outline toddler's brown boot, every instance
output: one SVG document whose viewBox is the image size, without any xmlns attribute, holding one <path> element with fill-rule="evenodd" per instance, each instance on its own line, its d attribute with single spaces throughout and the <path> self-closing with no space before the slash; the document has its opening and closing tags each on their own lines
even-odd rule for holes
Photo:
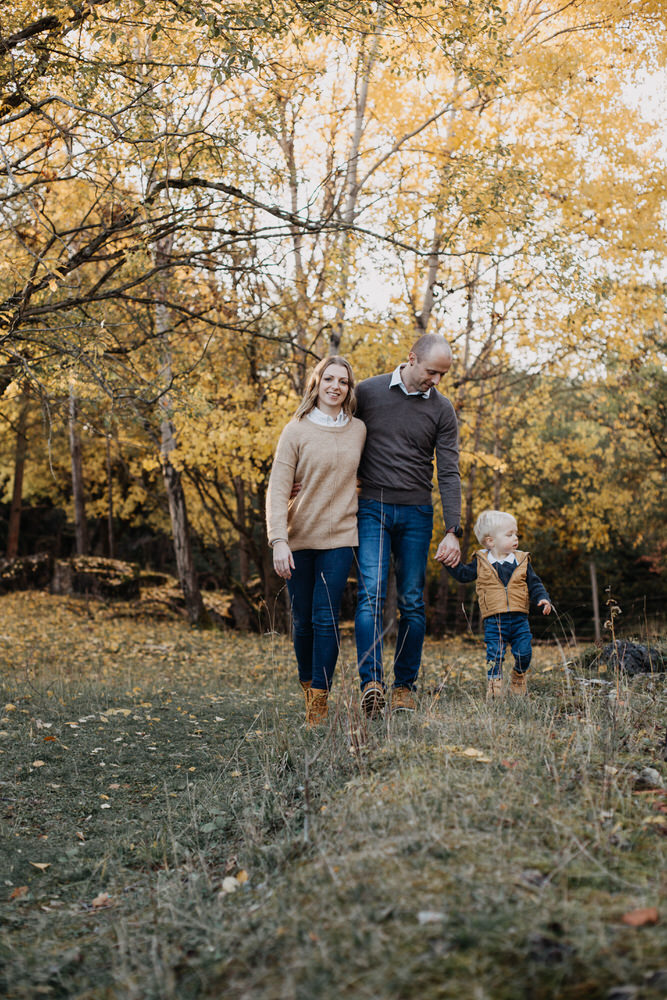
<svg viewBox="0 0 667 1000">
<path fill-rule="evenodd" d="M 510 691 L 512 695 L 524 697 L 527 696 L 527 680 L 526 673 L 520 673 L 513 668 L 510 681 Z"/>
<path fill-rule="evenodd" d="M 494 700 L 498 700 L 504 698 L 503 680 L 501 676 L 488 678 L 487 685 L 487 701 Z"/>
</svg>

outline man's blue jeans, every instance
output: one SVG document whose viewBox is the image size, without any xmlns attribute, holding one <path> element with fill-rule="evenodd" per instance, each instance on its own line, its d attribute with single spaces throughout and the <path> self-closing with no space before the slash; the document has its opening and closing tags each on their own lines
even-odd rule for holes
<svg viewBox="0 0 667 1000">
<path fill-rule="evenodd" d="M 394 505 L 374 500 L 360 498 L 358 510 L 358 599 L 355 622 L 358 667 L 362 686 L 373 680 L 383 683 L 382 649 L 383 627 L 383 613 L 386 596 L 390 554 L 394 557 L 398 605 L 400 615 L 394 664 L 394 685 L 414 689 L 420 665 L 425 629 L 425 612 L 423 596 L 427 561 L 433 526 L 433 507 L 429 505 Z"/>
<path fill-rule="evenodd" d="M 529 669 L 532 655 L 532 638 L 527 614 L 517 612 L 508 612 L 490 616 L 484 620 L 484 633 L 488 673 L 489 678 L 500 677 L 507 646 L 511 647 L 515 662 L 515 668 L 518 673 L 524 673 Z"/>
<path fill-rule="evenodd" d="M 353 558 L 353 550 L 350 546 L 326 550 L 306 549 L 293 552 L 295 567 L 287 584 L 290 597 L 292 614 L 293 640 L 300 681 L 312 681 L 313 687 L 324 690 L 330 689 L 339 650 L 339 633 L 338 624 L 341 600 Z"/>
</svg>

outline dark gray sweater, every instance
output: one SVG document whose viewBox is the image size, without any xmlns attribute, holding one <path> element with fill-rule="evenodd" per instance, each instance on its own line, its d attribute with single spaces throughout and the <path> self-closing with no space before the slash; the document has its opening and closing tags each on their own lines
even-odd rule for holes
<svg viewBox="0 0 667 1000">
<path fill-rule="evenodd" d="M 446 528 L 459 525 L 461 512 L 461 490 L 458 466 L 458 427 L 453 405 L 433 387 L 427 399 L 420 395 L 406 395 L 398 384 L 390 389 L 391 374 L 383 374 L 362 381 L 357 387 L 357 415 L 367 426 L 367 437 L 359 469 L 362 498 L 382 500 L 388 503 L 423 505 L 432 503 L 433 457 L 437 459 L 437 475 Z"/>
</svg>

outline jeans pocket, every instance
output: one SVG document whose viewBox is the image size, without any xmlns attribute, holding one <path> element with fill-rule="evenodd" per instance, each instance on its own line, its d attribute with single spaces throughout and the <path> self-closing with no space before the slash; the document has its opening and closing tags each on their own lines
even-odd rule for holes
<svg viewBox="0 0 667 1000">
<path fill-rule="evenodd" d="M 427 516 L 432 517 L 433 515 L 433 509 L 434 511 L 433 505 L 416 505 L 415 507 L 416 511 Z"/>
</svg>

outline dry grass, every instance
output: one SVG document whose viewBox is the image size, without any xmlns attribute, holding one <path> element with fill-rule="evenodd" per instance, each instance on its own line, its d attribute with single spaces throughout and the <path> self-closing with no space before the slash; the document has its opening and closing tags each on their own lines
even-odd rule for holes
<svg viewBox="0 0 667 1000">
<path fill-rule="evenodd" d="M 641 677 L 609 685 L 566 670 L 558 648 L 539 647 L 529 701 L 485 703 L 481 648 L 468 640 L 427 644 L 417 715 L 367 724 L 358 717 L 352 645 L 345 639 L 331 725 L 322 733 L 305 731 L 289 645 L 283 637 L 194 632 L 180 622 L 116 619 L 112 607 L 35 595 L 3 597 L 3 682 L 0 769 L 3 922 L 0 985 L 8 997 L 153 998 L 242 998 L 246 1000 L 432 998 L 609 998 L 663 999 L 667 994 L 666 870 L 667 796 L 640 772 L 650 766 L 664 782 L 667 768 L 660 755 L 667 705 L 665 678 Z M 621 917 L 639 907 L 658 908 L 659 923 L 630 928 Z"/>
</svg>

